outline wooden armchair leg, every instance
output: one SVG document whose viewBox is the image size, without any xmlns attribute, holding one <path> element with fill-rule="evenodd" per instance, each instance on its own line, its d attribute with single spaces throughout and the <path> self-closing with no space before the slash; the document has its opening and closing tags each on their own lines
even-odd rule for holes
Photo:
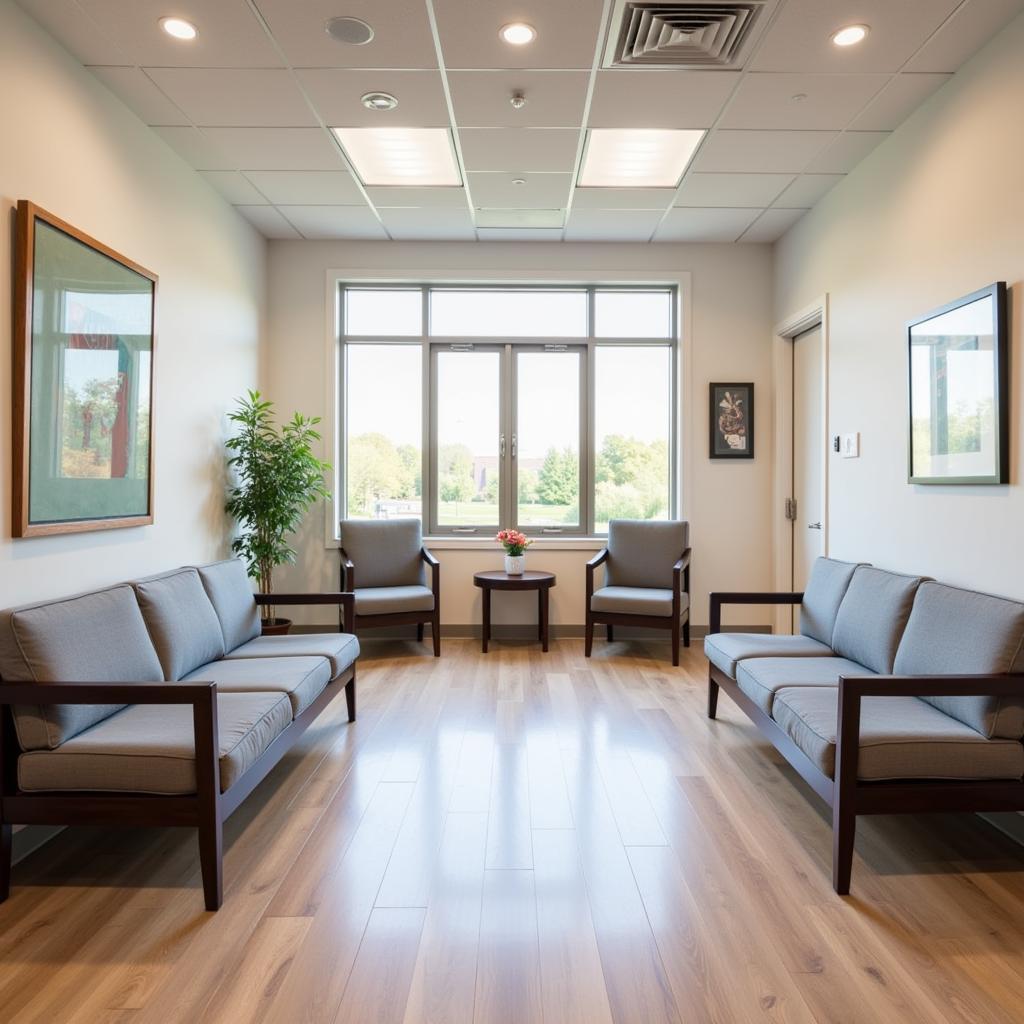
<svg viewBox="0 0 1024 1024">
<path fill-rule="evenodd" d="M 683 624 L 683 643 L 686 648 L 690 648 L 690 622 L 688 617 Z"/>
<path fill-rule="evenodd" d="M 672 663 L 674 667 L 678 667 L 680 663 L 680 623 L 677 619 L 672 626 Z"/>
<path fill-rule="evenodd" d="M 716 681 L 712 678 L 709 671 L 708 686 L 707 709 L 707 717 L 710 719 L 716 719 L 719 693 L 720 688 Z"/>
<path fill-rule="evenodd" d="M 417 624 L 417 641 L 422 642 L 424 638 L 424 624 L 421 622 Z"/>
<path fill-rule="evenodd" d="M 606 633 L 608 643 L 614 642 L 614 629 L 613 625 L 609 623 L 606 627 Z"/>
<path fill-rule="evenodd" d="M 205 905 L 207 911 L 216 911 L 221 907 L 223 900 L 223 875 L 222 871 L 223 849 L 222 824 L 216 800 L 211 800 L 208 805 L 201 808 L 201 818 L 198 829 L 199 846 Z"/>
<path fill-rule="evenodd" d="M 431 621 L 431 630 L 433 646 L 433 653 L 435 657 L 440 657 L 441 653 L 441 640 L 440 617 L 439 611 L 435 611 Z"/>
<path fill-rule="evenodd" d="M 9 897 L 10 893 L 13 851 L 12 846 L 12 840 L 13 832 L 12 825 L 5 823 L 0 825 L 0 902 L 6 901 Z"/>
<path fill-rule="evenodd" d="M 594 625 L 593 619 L 588 609 L 586 614 L 585 637 L 585 657 L 590 658 L 592 654 L 593 643 Z"/>
<path fill-rule="evenodd" d="M 350 723 L 356 721 L 356 678 L 354 674 L 352 678 L 345 686 L 345 691 L 348 715 L 348 720 Z"/>
<path fill-rule="evenodd" d="M 838 785 L 833 810 L 833 888 L 838 895 L 847 895 L 850 889 L 856 825 L 856 815 L 848 806 L 848 802 L 841 798 Z"/>
</svg>

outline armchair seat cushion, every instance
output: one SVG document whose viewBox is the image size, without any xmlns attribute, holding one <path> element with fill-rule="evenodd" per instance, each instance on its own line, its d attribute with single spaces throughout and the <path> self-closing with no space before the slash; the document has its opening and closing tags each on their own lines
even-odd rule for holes
<svg viewBox="0 0 1024 1024">
<path fill-rule="evenodd" d="M 319 696 L 331 679 L 331 665 L 325 657 L 301 657 L 242 658 L 216 661 L 195 670 L 182 681 L 208 681 L 216 683 L 219 693 L 251 693 L 284 692 L 291 702 L 293 718 L 297 716 Z"/>
<path fill-rule="evenodd" d="M 423 611 L 432 611 L 434 607 L 434 595 L 429 587 L 418 585 L 405 586 L 358 588 L 354 591 L 356 615 L 376 615 Z"/>
<path fill-rule="evenodd" d="M 736 678 L 739 689 L 752 699 L 766 713 L 771 714 L 775 694 L 786 687 L 837 687 L 840 676 L 872 676 L 876 674 L 857 663 L 840 657 L 807 657 L 791 658 L 751 658 L 738 664 Z"/>
<path fill-rule="evenodd" d="M 97 791 L 179 795 L 197 792 L 192 708 L 188 705 L 133 705 L 88 729 L 51 751 L 31 751 L 18 757 L 18 783 L 24 791 Z M 285 693 L 229 693 L 217 695 L 220 779 L 221 792 L 226 791 L 266 750 L 292 721 L 291 705 Z"/>
<path fill-rule="evenodd" d="M 731 678 L 736 679 L 737 663 L 747 659 L 762 658 L 822 658 L 832 654 L 831 648 L 816 639 L 802 635 L 751 633 L 718 633 L 709 635 L 705 638 L 704 649 L 709 661 Z"/>
<path fill-rule="evenodd" d="M 624 586 L 607 586 L 594 591 L 591 601 L 591 611 L 656 617 L 672 617 L 673 593 L 671 589 Z M 680 593 L 680 609 L 681 615 L 689 609 L 689 594 Z"/>
<path fill-rule="evenodd" d="M 872 696 L 861 700 L 860 744 L 857 776 L 862 781 L 907 779 L 956 780 L 997 780 L 1020 779 L 1024 773 L 1024 747 L 1016 740 L 985 739 L 981 734 L 916 697 Z M 777 691 L 773 706 L 773 718 L 802 751 L 828 776 L 834 778 L 837 734 L 838 687 L 791 687 Z"/>
<path fill-rule="evenodd" d="M 327 659 L 331 666 L 331 678 L 336 678 L 353 664 L 360 653 L 359 642 L 355 636 L 345 633 L 318 633 L 314 634 L 292 634 L 280 636 L 261 636 L 249 641 L 225 655 L 225 659 L 318 657 Z"/>
</svg>

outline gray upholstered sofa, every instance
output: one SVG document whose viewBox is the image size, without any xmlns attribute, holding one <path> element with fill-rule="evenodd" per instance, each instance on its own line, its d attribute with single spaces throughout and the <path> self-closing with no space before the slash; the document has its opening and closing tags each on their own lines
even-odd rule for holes
<svg viewBox="0 0 1024 1024">
<path fill-rule="evenodd" d="M 719 689 L 723 688 L 812 787 L 833 807 L 833 883 L 837 893 L 849 892 L 856 814 L 905 812 L 1024 810 L 1024 604 L 864 565 L 819 558 L 803 594 L 711 594 L 711 631 L 704 644 L 709 663 L 708 716 L 715 719 Z M 796 636 L 721 632 L 722 605 L 783 603 L 800 605 L 800 633 Z"/>
<path fill-rule="evenodd" d="M 12 826 L 16 824 L 171 824 L 198 827 L 206 908 L 215 910 L 222 902 L 221 825 L 341 689 L 346 691 L 350 722 L 355 719 L 355 662 L 360 650 L 355 636 L 338 633 L 262 637 L 258 605 L 270 602 L 266 595 L 253 595 L 243 563 L 233 559 L 190 567 L 72 597 L 0 611 L 0 784 L 0 826 L 3 842 L 0 860 L 0 900 L 9 895 Z M 273 595 L 274 604 L 352 604 L 351 594 Z"/>
</svg>

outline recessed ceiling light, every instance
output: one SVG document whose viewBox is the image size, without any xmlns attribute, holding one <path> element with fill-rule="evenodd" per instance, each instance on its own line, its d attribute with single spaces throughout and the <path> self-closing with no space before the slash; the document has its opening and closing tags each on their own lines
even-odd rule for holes
<svg viewBox="0 0 1024 1024">
<path fill-rule="evenodd" d="M 196 27 L 191 23 L 183 19 L 176 17 L 165 17 L 160 19 L 159 23 L 164 32 L 176 39 L 184 41 L 189 41 L 195 39 L 198 33 Z"/>
<path fill-rule="evenodd" d="M 364 106 L 369 109 L 379 111 L 387 111 L 395 109 L 398 105 L 398 99 L 390 94 L 382 92 L 371 92 L 361 96 L 361 101 Z"/>
<path fill-rule="evenodd" d="M 461 186 L 462 180 L 455 158 L 450 131 L 442 128 L 332 128 L 365 186 Z"/>
<path fill-rule="evenodd" d="M 706 133 L 701 130 L 645 129 L 589 129 L 587 136 L 586 150 L 578 182 L 579 187 L 675 187 Z"/>
<path fill-rule="evenodd" d="M 330 18 L 325 24 L 326 33 L 337 41 L 353 45 L 364 45 L 370 42 L 374 37 L 374 29 L 366 22 L 357 18 L 346 16 Z"/>
<path fill-rule="evenodd" d="M 511 184 L 514 186 L 523 186 L 526 184 L 526 180 L 521 177 L 516 177 L 512 179 Z"/>
<path fill-rule="evenodd" d="M 869 26 L 862 24 L 856 24 L 841 28 L 834 33 L 831 38 L 833 43 L 838 46 L 843 47 L 851 46 L 861 42 L 865 38 L 869 31 Z"/>
<path fill-rule="evenodd" d="M 534 41 L 537 36 L 537 30 L 531 25 L 520 22 L 505 24 L 499 31 L 500 38 L 509 44 L 519 46 L 528 44 Z"/>
</svg>

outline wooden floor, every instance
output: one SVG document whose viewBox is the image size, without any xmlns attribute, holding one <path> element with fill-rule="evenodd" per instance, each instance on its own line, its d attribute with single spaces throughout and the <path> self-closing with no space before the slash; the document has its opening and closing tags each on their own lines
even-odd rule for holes
<svg viewBox="0 0 1024 1024">
<path fill-rule="evenodd" d="M 535 645 L 495 643 L 486 657 L 469 641 L 447 641 L 440 661 L 412 642 L 367 642 L 360 666 L 360 719 L 350 728 L 340 699 L 226 826 L 225 907 L 204 914 L 194 833 L 171 830 L 69 830 L 15 869 L 15 894 L 0 910 L 0 1020 L 48 1022 L 398 1022 L 556 1024 L 743 1022 L 1007 1022 L 1024 1020 L 1024 851 L 976 816 L 861 819 L 851 898 L 830 891 L 830 830 L 823 808 L 723 694 L 718 722 L 704 718 L 706 664 L 696 645 L 673 670 L 664 644 L 598 643 L 589 662 L 579 641 L 565 639 L 544 656 Z"/>
</svg>

